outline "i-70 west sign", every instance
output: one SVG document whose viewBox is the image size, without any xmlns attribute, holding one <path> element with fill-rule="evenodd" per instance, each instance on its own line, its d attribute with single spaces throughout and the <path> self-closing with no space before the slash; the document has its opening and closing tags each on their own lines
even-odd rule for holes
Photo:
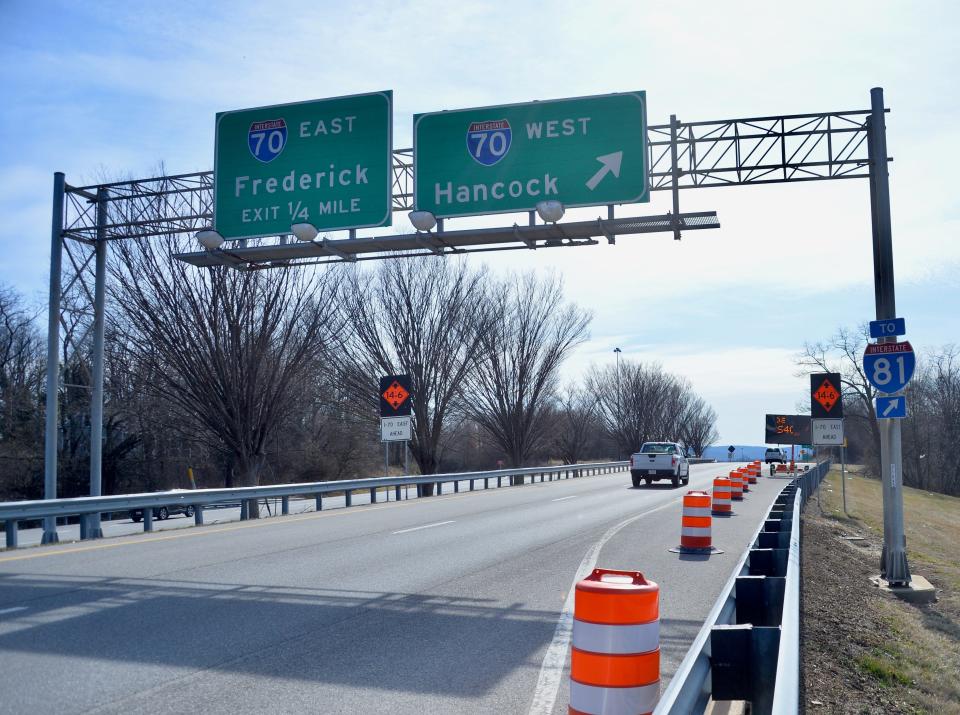
<svg viewBox="0 0 960 715">
<path fill-rule="evenodd" d="M 568 207 L 641 202 L 649 201 L 646 105 L 645 91 L 419 114 L 414 116 L 414 169 L 416 209 L 432 212 L 438 218 L 532 210 L 540 200 L 556 200 Z"/>
</svg>

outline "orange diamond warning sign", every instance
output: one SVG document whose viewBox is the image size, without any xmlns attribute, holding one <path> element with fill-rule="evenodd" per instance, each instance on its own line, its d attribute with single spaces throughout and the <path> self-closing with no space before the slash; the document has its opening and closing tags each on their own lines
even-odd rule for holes
<svg viewBox="0 0 960 715">
<path fill-rule="evenodd" d="M 836 373 L 811 374 L 811 416 L 815 418 L 842 418 L 842 399 L 840 389 L 841 382 L 840 375 Z"/>
<path fill-rule="evenodd" d="M 380 409 L 381 417 L 410 416 L 410 399 L 411 392 L 409 375 L 389 375 L 380 379 Z"/>
<path fill-rule="evenodd" d="M 383 393 L 383 397 L 394 410 L 397 410 L 409 396 L 409 392 L 395 380 Z"/>
</svg>

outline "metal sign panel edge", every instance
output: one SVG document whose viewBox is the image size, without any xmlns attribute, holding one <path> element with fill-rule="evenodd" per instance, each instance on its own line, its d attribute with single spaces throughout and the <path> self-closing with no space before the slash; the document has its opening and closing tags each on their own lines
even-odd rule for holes
<svg viewBox="0 0 960 715">
<path fill-rule="evenodd" d="M 650 163 L 646 135 L 648 124 L 646 96 L 646 89 L 622 92 L 522 102 L 445 110 L 413 114 L 413 198 L 416 211 L 420 209 L 416 204 L 418 189 L 417 183 L 419 178 L 417 142 L 419 124 L 425 118 L 463 112 L 477 112 L 512 107 L 570 101 L 578 101 L 623 96 L 633 96 L 640 101 L 642 109 L 642 125 L 639 130 L 643 137 L 647 179 L 643 192 L 633 199 L 616 201 L 615 204 L 638 203 L 648 200 L 650 195 L 649 164 Z M 506 209 L 496 211 L 488 210 L 463 213 L 455 213 L 433 214 L 438 218 L 454 218 L 512 213 L 521 213 L 529 209 Z M 576 208 L 607 205 L 607 202 L 573 203 L 562 202 L 565 208 Z"/>
<path fill-rule="evenodd" d="M 387 156 L 388 176 L 386 198 L 386 213 L 379 222 L 359 225 L 352 224 L 339 227 L 325 227 L 323 231 L 332 231 L 379 227 L 388 225 L 392 215 L 393 160 L 393 89 L 306 100 L 217 112 L 215 116 L 215 144 L 214 171 L 211 189 L 212 197 L 212 226 L 217 227 L 217 173 L 219 156 L 219 136 L 221 119 L 229 115 L 245 112 L 288 107 L 320 102 L 343 100 L 360 97 L 383 96 L 387 103 Z M 239 237 L 225 237 L 225 240 L 232 241 L 277 236 L 275 232 L 259 233 Z"/>
</svg>

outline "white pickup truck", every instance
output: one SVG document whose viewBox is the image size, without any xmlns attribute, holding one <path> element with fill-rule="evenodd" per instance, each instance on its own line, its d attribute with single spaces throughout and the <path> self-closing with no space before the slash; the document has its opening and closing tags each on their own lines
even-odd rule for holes
<svg viewBox="0 0 960 715">
<path fill-rule="evenodd" d="M 670 479 L 674 487 L 688 483 L 690 466 L 684 449 L 681 444 L 674 442 L 646 442 L 641 447 L 640 451 L 631 455 L 630 468 L 633 487 L 638 488 L 642 479 L 649 485 L 654 481 L 662 479 Z"/>
</svg>

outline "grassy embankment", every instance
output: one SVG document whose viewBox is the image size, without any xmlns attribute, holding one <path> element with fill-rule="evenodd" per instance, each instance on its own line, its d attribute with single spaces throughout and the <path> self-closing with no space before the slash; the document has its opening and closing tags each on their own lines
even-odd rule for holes
<svg viewBox="0 0 960 715">
<path fill-rule="evenodd" d="M 856 666 L 864 674 L 875 679 L 884 687 L 902 689 L 907 701 L 919 707 L 921 712 L 960 712 L 960 498 L 904 488 L 904 517 L 910 573 L 924 576 L 937 588 L 938 602 L 927 606 L 913 606 L 891 597 L 879 601 L 879 618 L 889 626 L 889 641 L 857 659 Z M 847 471 L 847 515 L 844 514 L 839 469 L 830 473 L 820 495 L 823 514 L 847 535 L 863 535 L 874 547 L 874 557 L 879 556 L 876 546 L 882 544 L 883 530 L 882 490 L 880 482 Z M 809 505 L 814 513 L 820 512 L 814 498 Z"/>
</svg>

